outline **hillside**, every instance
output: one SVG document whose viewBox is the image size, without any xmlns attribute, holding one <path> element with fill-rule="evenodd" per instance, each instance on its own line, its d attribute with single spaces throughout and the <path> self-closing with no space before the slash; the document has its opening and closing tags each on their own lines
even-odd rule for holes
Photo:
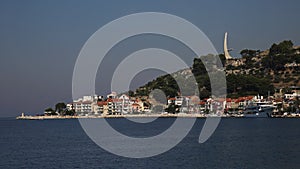
<svg viewBox="0 0 300 169">
<path fill-rule="evenodd" d="M 274 93 L 275 88 L 285 88 L 293 85 L 295 86 L 300 85 L 300 46 L 293 46 L 292 41 L 284 41 L 278 44 L 274 44 L 267 50 L 263 51 L 257 50 L 245 49 L 240 52 L 241 56 L 240 58 L 230 59 L 226 60 L 223 54 L 219 55 L 223 65 L 225 65 L 225 69 L 227 84 L 227 90 L 228 96 L 233 97 L 248 95 L 258 95 L 256 94 L 266 95 Z M 211 88 L 209 79 L 205 68 L 200 58 L 194 58 L 193 65 L 191 66 L 191 70 L 187 69 L 176 72 L 171 75 L 167 75 L 161 76 L 139 88 L 134 92 L 130 92 L 131 95 L 140 96 L 148 95 L 153 89 L 162 89 L 168 97 L 173 97 L 184 93 L 180 93 L 178 86 L 173 78 L 175 75 L 180 75 L 186 79 L 181 79 L 182 83 L 188 82 L 190 77 L 185 75 L 192 71 L 198 84 L 201 99 L 211 96 L 210 90 Z M 196 91 L 193 89 L 187 89 L 188 92 L 183 95 L 192 95 Z M 206 59 L 211 57 L 211 55 L 201 56 Z"/>
</svg>

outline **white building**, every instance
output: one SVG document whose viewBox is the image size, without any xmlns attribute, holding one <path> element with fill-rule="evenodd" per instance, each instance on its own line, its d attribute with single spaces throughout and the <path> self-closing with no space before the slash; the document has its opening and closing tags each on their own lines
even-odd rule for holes
<svg viewBox="0 0 300 169">
<path fill-rule="evenodd" d="M 93 101 L 93 96 L 83 96 L 82 102 L 83 100 L 83 102 L 88 101 Z"/>
<path fill-rule="evenodd" d="M 73 110 L 74 109 L 73 104 L 70 103 L 65 106 L 67 106 L 67 110 Z"/>
<path fill-rule="evenodd" d="M 291 99 L 295 98 L 300 97 L 300 95 L 296 93 L 292 93 L 290 94 L 284 94 L 284 98 L 287 99 Z"/>
<path fill-rule="evenodd" d="M 70 103 L 68 109 L 72 106 L 76 113 L 85 113 L 83 114 L 93 113 L 98 114 L 98 107 L 97 102 L 99 98 L 103 98 L 100 96 L 95 95 L 93 96 L 83 96 L 83 97 L 73 101 L 73 105 L 71 104 Z"/>
<path fill-rule="evenodd" d="M 176 96 L 175 99 L 175 105 L 181 106 L 183 102 L 184 98 L 180 96 Z"/>
<path fill-rule="evenodd" d="M 115 99 L 117 97 L 117 93 L 115 92 L 111 92 L 111 94 L 108 94 L 107 97 L 109 99 Z"/>
<path fill-rule="evenodd" d="M 125 94 L 122 94 L 119 98 L 119 102 L 120 100 L 119 104 L 121 104 L 120 106 L 121 110 L 119 111 L 122 113 L 126 113 L 124 114 L 128 113 L 131 113 L 132 111 L 132 106 L 133 102 L 131 101 L 129 96 Z"/>
<path fill-rule="evenodd" d="M 79 101 L 75 101 L 77 102 L 73 102 L 73 104 L 75 112 L 80 113 L 82 112 L 82 104 L 81 103 L 83 102 Z"/>
<path fill-rule="evenodd" d="M 81 102 L 81 104 L 82 107 L 81 108 L 82 112 L 87 113 L 93 112 L 92 111 L 92 103 L 94 102 L 90 101 L 85 101 Z"/>
</svg>

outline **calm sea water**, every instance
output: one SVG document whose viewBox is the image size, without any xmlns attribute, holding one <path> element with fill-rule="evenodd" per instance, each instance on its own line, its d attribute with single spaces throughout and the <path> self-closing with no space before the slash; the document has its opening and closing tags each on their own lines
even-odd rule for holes
<svg viewBox="0 0 300 169">
<path fill-rule="evenodd" d="M 2 118 L 0 121 L 0 145 L 1 149 L 0 158 L 0 168 L 111 168 L 220 168 L 237 169 L 246 168 L 295 169 L 300 167 L 300 119 L 223 119 L 214 134 L 208 141 L 203 144 L 198 144 L 198 138 L 205 119 L 198 119 L 192 130 L 184 140 L 174 148 L 167 152 L 154 157 L 143 159 L 133 159 L 121 157 L 111 154 L 100 148 L 88 138 L 82 129 L 77 119 L 63 120 L 43 120 L 39 121 L 15 120 L 11 118 Z M 157 120 L 150 125 L 139 125 L 131 123 L 128 125 L 126 119 L 109 119 L 109 121 L 114 127 L 122 130 L 122 132 L 128 135 L 154 135 L 165 129 L 175 120 L 171 118 L 164 118 Z"/>
</svg>

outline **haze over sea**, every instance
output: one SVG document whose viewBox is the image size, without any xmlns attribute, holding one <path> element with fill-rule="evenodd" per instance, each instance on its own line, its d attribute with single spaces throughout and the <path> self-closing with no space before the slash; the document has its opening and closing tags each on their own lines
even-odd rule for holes
<svg viewBox="0 0 300 169">
<path fill-rule="evenodd" d="M 93 143 L 85 133 L 76 119 L 60 120 L 16 120 L 12 118 L 0 118 L 0 143 L 1 149 L 0 168 L 111 168 L 270 168 L 274 169 L 293 168 L 300 168 L 300 164 L 299 160 L 300 154 L 300 123 L 299 119 L 271 119 L 267 118 L 239 119 L 222 119 L 220 124 L 211 138 L 203 144 L 198 143 L 199 134 L 204 123 L 205 119 L 197 119 L 193 128 L 186 138 L 174 148 L 167 152 L 160 155 L 149 158 L 141 159 L 134 159 L 121 157 L 108 153 Z M 119 131 L 130 136 L 143 137 L 154 135 L 163 131 L 171 125 L 175 118 L 161 118 L 149 124 L 139 124 L 130 122 L 125 119 L 117 118 L 119 119 L 107 119 L 112 126 Z"/>
</svg>

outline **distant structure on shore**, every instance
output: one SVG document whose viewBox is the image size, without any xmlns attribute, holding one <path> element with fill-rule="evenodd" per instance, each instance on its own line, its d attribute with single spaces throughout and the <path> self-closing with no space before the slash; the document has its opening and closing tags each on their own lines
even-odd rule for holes
<svg viewBox="0 0 300 169">
<path fill-rule="evenodd" d="M 234 67 L 238 66 L 243 65 L 245 64 L 245 60 L 244 60 L 241 58 L 233 58 L 229 53 L 229 51 L 232 49 L 228 49 L 227 44 L 227 37 L 228 33 L 226 32 L 225 31 L 224 42 L 224 54 L 226 61 L 225 66 L 231 65 L 229 66 L 236 66 Z"/>
<path fill-rule="evenodd" d="M 224 42 L 224 53 L 226 60 L 233 59 L 230 55 L 228 51 L 227 42 L 227 32 L 225 33 Z"/>
</svg>

